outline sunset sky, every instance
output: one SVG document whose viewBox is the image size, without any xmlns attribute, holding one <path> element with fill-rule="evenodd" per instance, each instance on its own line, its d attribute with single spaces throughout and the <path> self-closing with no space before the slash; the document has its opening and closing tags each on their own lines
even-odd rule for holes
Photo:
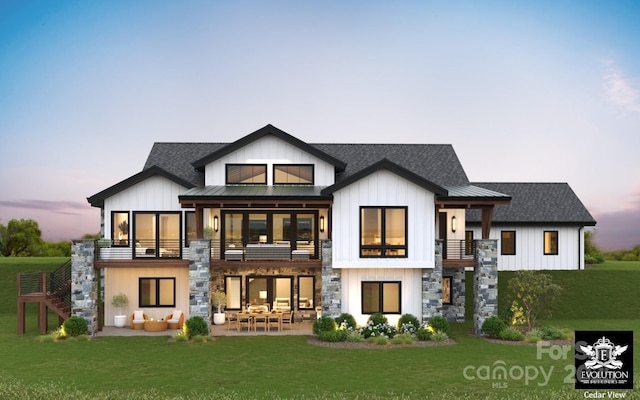
<svg viewBox="0 0 640 400">
<path fill-rule="evenodd" d="M 627 248 L 640 242 L 640 2 L 623 1 L 468 1 L 414 1 L 398 2 L 334 1 L 312 2 L 288 1 L 5 1 L 0 2 L 0 224 L 15 218 L 31 218 L 39 222 L 45 240 L 71 239 L 99 231 L 99 209 L 88 206 L 86 198 L 140 171 L 154 142 L 231 142 L 269 123 L 309 143 L 452 143 L 471 182 L 568 182 L 598 222 L 596 240 L 606 248 Z"/>
</svg>

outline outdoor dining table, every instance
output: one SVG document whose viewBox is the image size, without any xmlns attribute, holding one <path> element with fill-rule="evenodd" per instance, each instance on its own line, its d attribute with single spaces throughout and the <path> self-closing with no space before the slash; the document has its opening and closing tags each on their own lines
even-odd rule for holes
<svg viewBox="0 0 640 400">
<path fill-rule="evenodd" d="M 246 324 L 248 328 L 248 332 L 252 330 L 257 331 L 256 318 L 264 318 L 265 322 L 265 331 L 270 331 L 271 321 L 276 321 L 277 325 L 278 331 L 282 331 L 282 321 L 283 313 L 280 311 L 263 312 L 255 311 L 248 312 L 246 311 L 242 311 L 237 314 L 237 330 L 239 333 L 242 329 L 243 324 Z"/>
</svg>

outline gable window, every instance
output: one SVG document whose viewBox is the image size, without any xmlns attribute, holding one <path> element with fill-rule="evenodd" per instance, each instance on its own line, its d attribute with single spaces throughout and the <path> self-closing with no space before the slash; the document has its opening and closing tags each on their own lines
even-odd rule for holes
<svg viewBox="0 0 640 400">
<path fill-rule="evenodd" d="M 139 307 L 175 307 L 175 299 L 176 295 L 175 290 L 175 278 L 139 278 Z"/>
<path fill-rule="evenodd" d="M 312 185 L 314 182 L 314 169 L 313 165 L 283 164 L 274 164 L 274 185 L 283 184 L 301 184 Z"/>
<path fill-rule="evenodd" d="M 181 212 L 134 212 L 133 217 L 134 224 L 133 229 L 135 242 L 134 255 L 137 258 L 155 258 L 159 257 L 174 258 L 180 258 L 182 249 L 181 242 Z"/>
<path fill-rule="evenodd" d="M 360 257 L 407 257 L 407 207 L 360 207 Z"/>
<path fill-rule="evenodd" d="M 558 231 L 544 231 L 544 255 L 558 255 Z"/>
<path fill-rule="evenodd" d="M 362 282 L 362 314 L 369 314 L 380 313 L 387 314 L 401 314 L 401 282 L 367 282 Z"/>
<path fill-rule="evenodd" d="M 111 227 L 112 225 L 112 234 L 111 236 L 114 246 L 129 246 L 129 212 L 112 212 Z"/>
<path fill-rule="evenodd" d="M 255 184 L 266 185 L 267 181 L 267 168 L 266 164 L 226 164 L 226 184 Z"/>
<path fill-rule="evenodd" d="M 501 255 L 516 255 L 516 231 L 501 231 Z"/>
<path fill-rule="evenodd" d="M 452 284 L 452 277 L 443 277 L 442 280 L 442 303 L 445 304 L 452 304 L 452 298 L 451 294 Z"/>
</svg>

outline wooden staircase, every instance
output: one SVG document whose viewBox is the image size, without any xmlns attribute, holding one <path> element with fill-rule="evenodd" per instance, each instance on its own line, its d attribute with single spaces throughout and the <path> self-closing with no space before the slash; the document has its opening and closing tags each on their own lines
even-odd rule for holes
<svg viewBox="0 0 640 400">
<path fill-rule="evenodd" d="M 19 273 L 17 277 L 18 282 L 17 311 L 18 334 L 25 334 L 26 303 L 31 302 L 35 302 L 39 304 L 38 309 L 38 326 L 39 330 L 42 334 L 46 334 L 48 323 L 48 311 L 50 310 L 57 313 L 60 325 L 71 316 L 71 260 L 52 272 Z"/>
</svg>

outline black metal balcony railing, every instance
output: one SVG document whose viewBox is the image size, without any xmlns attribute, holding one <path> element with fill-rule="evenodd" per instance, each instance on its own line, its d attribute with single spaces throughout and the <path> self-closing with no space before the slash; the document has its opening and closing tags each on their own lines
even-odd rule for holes
<svg viewBox="0 0 640 400">
<path fill-rule="evenodd" d="M 475 259 L 476 249 L 476 242 L 472 240 L 448 240 L 442 241 L 443 249 L 443 260 L 471 260 Z"/>
<path fill-rule="evenodd" d="M 137 240 L 133 248 L 129 243 L 123 244 L 118 240 L 101 239 L 97 241 L 97 260 L 120 260 L 143 259 L 152 259 L 156 258 L 169 259 L 181 259 L 188 258 L 189 254 L 188 249 L 184 245 L 184 241 L 177 239 L 163 239 L 157 242 L 153 239 L 149 240 Z"/>
</svg>

